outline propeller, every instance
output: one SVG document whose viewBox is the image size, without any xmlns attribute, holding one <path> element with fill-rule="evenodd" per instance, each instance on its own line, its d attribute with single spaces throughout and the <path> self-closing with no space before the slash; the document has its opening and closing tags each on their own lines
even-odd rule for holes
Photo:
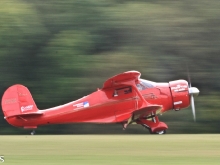
<svg viewBox="0 0 220 165">
<path fill-rule="evenodd" d="M 198 96 L 198 95 L 200 91 L 199 92 L 198 88 L 194 87 L 191 86 L 191 80 L 189 75 L 188 66 L 187 68 L 188 74 L 188 78 L 189 88 L 188 89 L 190 96 L 191 105 L 192 111 L 194 122 L 196 121 L 195 105 L 194 102 L 194 96 Z"/>
</svg>

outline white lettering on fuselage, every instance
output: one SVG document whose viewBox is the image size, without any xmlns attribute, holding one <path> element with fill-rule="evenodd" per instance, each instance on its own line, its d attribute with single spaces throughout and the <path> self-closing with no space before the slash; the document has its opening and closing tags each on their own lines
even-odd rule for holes
<svg viewBox="0 0 220 165">
<path fill-rule="evenodd" d="M 13 98 L 9 99 L 5 99 L 3 103 L 6 104 L 12 104 L 17 103 L 17 99 L 16 98 Z"/>
<path fill-rule="evenodd" d="M 174 105 L 182 104 L 182 101 L 176 101 L 178 102 L 174 102 Z"/>
<path fill-rule="evenodd" d="M 171 91 L 172 90 L 175 92 L 180 92 L 188 90 L 187 89 L 187 85 L 178 85 L 175 87 L 171 87 Z"/>
<path fill-rule="evenodd" d="M 90 105 L 88 101 L 84 101 L 86 102 L 79 103 L 72 106 L 76 108 L 76 109 L 89 107 Z"/>
<path fill-rule="evenodd" d="M 33 109 L 33 105 L 29 105 L 27 106 L 22 106 L 21 109 L 22 112 L 32 110 Z"/>
</svg>

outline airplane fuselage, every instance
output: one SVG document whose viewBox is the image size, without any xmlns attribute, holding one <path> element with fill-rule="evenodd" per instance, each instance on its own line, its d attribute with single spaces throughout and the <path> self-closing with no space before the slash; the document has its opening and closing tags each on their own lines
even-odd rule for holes
<svg viewBox="0 0 220 165">
<path fill-rule="evenodd" d="M 13 125 L 19 127 L 30 128 L 34 128 L 41 125 L 53 124 L 68 123 L 118 123 L 127 121 L 131 115 L 137 108 L 140 103 L 140 98 L 137 94 L 135 90 L 133 90 L 132 86 L 120 86 L 120 85 L 116 88 L 109 88 L 104 90 L 100 89 L 93 93 L 89 95 L 77 100 L 63 105 L 48 109 L 44 110 L 38 110 L 44 113 L 38 116 L 34 115 L 31 115 L 19 117 L 15 116 L 8 119 L 8 122 Z M 162 105 L 162 108 L 159 113 L 162 113 L 169 110 L 175 109 L 178 103 L 182 105 L 185 104 L 183 108 L 189 105 L 187 101 L 184 96 L 188 95 L 188 92 L 182 89 L 184 91 L 175 91 L 181 95 L 180 99 L 175 102 L 174 102 L 176 95 L 174 98 L 171 90 L 176 90 L 183 85 L 188 91 L 188 85 L 186 81 L 182 80 L 174 81 L 175 83 L 171 85 L 170 83 L 154 83 L 154 86 L 144 89 L 139 89 L 140 93 L 147 102 L 153 105 Z"/>
</svg>

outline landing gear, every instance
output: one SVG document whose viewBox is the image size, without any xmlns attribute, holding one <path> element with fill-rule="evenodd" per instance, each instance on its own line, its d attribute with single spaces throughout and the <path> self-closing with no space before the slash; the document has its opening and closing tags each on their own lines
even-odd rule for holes
<svg viewBox="0 0 220 165">
<path fill-rule="evenodd" d="M 159 121 L 157 116 L 156 116 L 152 119 L 154 120 L 139 119 L 140 120 L 135 123 L 140 124 L 143 126 L 148 129 L 151 134 L 157 134 L 162 135 L 160 134 L 165 134 L 167 129 L 168 129 L 168 126 L 163 122 L 161 122 Z"/>
<path fill-rule="evenodd" d="M 166 130 L 163 130 L 155 132 L 150 131 L 151 134 L 158 134 L 159 135 L 166 134 Z"/>
<path fill-rule="evenodd" d="M 34 135 L 36 134 L 36 131 L 34 130 L 29 134 Z"/>
<path fill-rule="evenodd" d="M 166 134 L 166 130 L 164 130 L 153 132 L 151 128 L 145 125 L 142 125 L 143 127 L 149 130 L 150 134 L 158 134 L 159 135 Z"/>
<path fill-rule="evenodd" d="M 162 131 L 155 132 L 160 135 L 162 134 L 166 134 L 166 130 L 162 130 Z"/>
</svg>

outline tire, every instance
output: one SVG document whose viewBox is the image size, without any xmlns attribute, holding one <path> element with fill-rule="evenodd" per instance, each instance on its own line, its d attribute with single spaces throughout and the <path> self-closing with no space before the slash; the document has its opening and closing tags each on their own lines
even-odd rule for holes
<svg viewBox="0 0 220 165">
<path fill-rule="evenodd" d="M 161 130 L 163 131 L 154 132 L 150 131 L 151 134 L 158 134 L 159 135 L 166 134 L 166 130 Z"/>
</svg>

